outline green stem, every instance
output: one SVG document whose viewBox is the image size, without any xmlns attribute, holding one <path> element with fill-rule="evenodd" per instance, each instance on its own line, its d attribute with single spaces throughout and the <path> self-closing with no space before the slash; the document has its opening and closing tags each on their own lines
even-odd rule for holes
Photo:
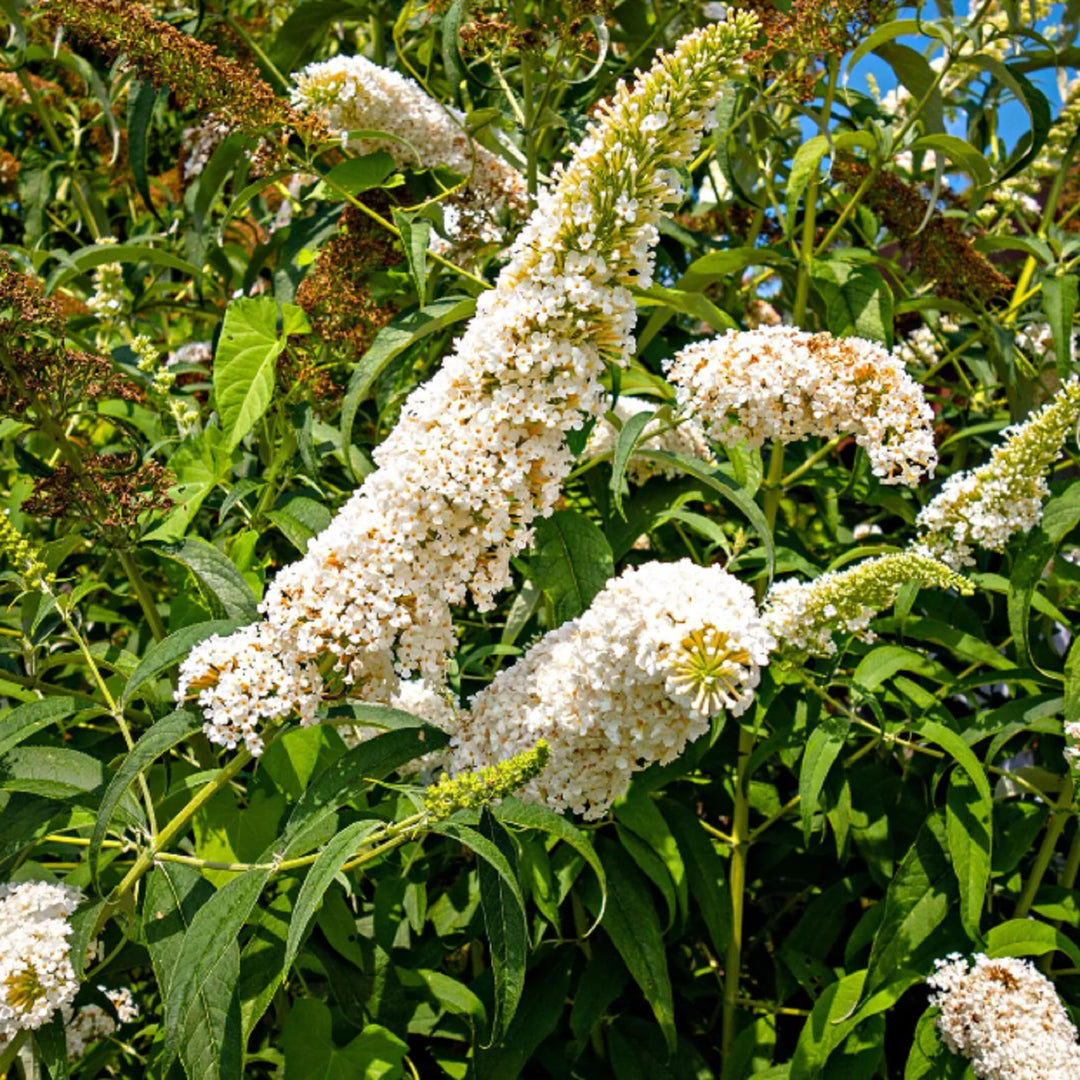
<svg viewBox="0 0 1080 1080">
<path fill-rule="evenodd" d="M 732 904 L 732 928 L 725 961 L 721 1049 L 724 1060 L 729 1058 L 735 1035 L 735 1022 L 738 1005 L 741 966 L 748 849 L 749 845 L 749 803 L 746 787 L 748 766 L 755 740 L 754 732 L 740 727 L 737 772 L 735 779 L 731 858 L 729 872 L 729 882 Z"/>
<path fill-rule="evenodd" d="M 816 464 L 834 450 L 845 436 L 837 436 L 824 444 L 808 458 L 805 462 L 779 481 L 779 486 L 781 490 L 791 486 Z"/>
<path fill-rule="evenodd" d="M 167 634 L 166 628 L 148 587 L 131 552 L 127 550 L 120 550 L 118 554 L 122 565 L 135 592 L 144 614 L 148 621 L 155 640 L 160 642 Z"/>
<path fill-rule="evenodd" d="M 770 532 L 774 529 L 780 503 L 783 493 L 784 444 L 778 441 L 773 444 L 771 452 L 769 467 L 765 482 L 764 513 Z"/>
<path fill-rule="evenodd" d="M 1057 843 L 1070 817 L 1074 791 L 1074 781 L 1070 774 L 1053 809 L 1033 865 L 1014 912 L 1014 918 L 1021 919 L 1028 915 L 1044 876 L 1054 854 Z"/>
</svg>

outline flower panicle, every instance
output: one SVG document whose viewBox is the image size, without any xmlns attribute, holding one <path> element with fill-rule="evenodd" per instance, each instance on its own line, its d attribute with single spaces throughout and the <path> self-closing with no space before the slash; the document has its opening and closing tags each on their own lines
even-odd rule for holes
<svg viewBox="0 0 1080 1080">
<path fill-rule="evenodd" d="M 34 543 L 19 533 L 11 521 L 6 510 L 0 516 L 0 550 L 23 579 L 30 590 L 46 589 L 54 583 L 55 577 L 49 570 L 40 550 Z"/>
<path fill-rule="evenodd" d="M 913 581 L 943 589 L 955 589 L 966 596 L 974 590 L 971 583 L 949 566 L 925 554 L 909 551 L 886 555 L 866 560 L 847 570 L 825 573 L 805 584 L 791 579 L 776 583 L 767 595 L 763 615 L 764 622 L 778 642 L 778 651 L 785 660 L 796 661 L 811 656 L 832 656 L 837 650 L 833 637 L 835 633 L 855 634 L 865 641 L 873 640 L 873 633 L 868 630 L 870 620 L 893 603 L 903 585 Z"/>
<path fill-rule="evenodd" d="M 459 810 L 476 809 L 498 802 L 524 787 L 541 774 L 550 759 L 550 747 L 542 738 L 531 748 L 496 764 L 461 773 L 452 777 L 445 774 L 427 789 L 424 798 L 425 809 L 433 820 L 443 820 Z"/>
</svg>

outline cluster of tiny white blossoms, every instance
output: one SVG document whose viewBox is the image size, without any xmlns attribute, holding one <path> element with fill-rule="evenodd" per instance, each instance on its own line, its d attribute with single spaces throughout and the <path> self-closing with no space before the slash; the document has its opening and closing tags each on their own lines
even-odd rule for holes
<svg viewBox="0 0 1080 1080">
<path fill-rule="evenodd" d="M 939 561 L 921 554 L 905 552 L 885 555 L 861 562 L 846 570 L 824 573 L 810 582 L 803 583 L 790 579 L 774 584 L 766 595 L 762 618 L 768 630 L 777 640 L 778 650 L 785 658 L 796 660 L 810 655 L 829 656 L 837 652 L 834 633 L 856 634 L 863 640 L 874 640 L 867 628 L 871 619 L 894 602 L 901 586 L 910 581 L 919 581 L 924 584 L 970 592 L 971 586 L 964 578 Z"/>
<path fill-rule="evenodd" d="M 116 1010 L 116 1020 L 100 1005 L 92 1003 L 82 1007 L 73 1016 L 70 1006 L 64 1006 L 66 1047 L 68 1060 L 73 1061 L 82 1056 L 90 1045 L 114 1034 L 120 1025 L 139 1018 L 140 1011 L 129 988 L 125 987 L 111 990 L 98 986 Z"/>
<path fill-rule="evenodd" d="M 949 477 L 940 493 L 920 513 L 916 521 L 920 531 L 915 547 L 957 568 L 974 564 L 974 547 L 1002 552 L 1011 538 L 1036 526 L 1041 518 L 1043 500 L 1049 495 L 1047 476 L 1080 417 L 1080 380 L 1074 379 L 1063 385 L 1049 402 L 1022 423 L 1004 430 L 1005 440 L 995 447 L 987 464 Z"/>
<path fill-rule="evenodd" d="M 546 740 L 551 756 L 545 770 L 523 790 L 521 797 L 597 819 L 628 788 L 632 774 L 655 762 L 668 763 L 710 727 L 710 718 L 724 710 L 738 716 L 747 709 L 774 643 L 758 615 L 751 588 L 718 567 L 701 567 L 686 560 L 673 563 L 651 562 L 626 571 L 599 593 L 585 613 L 544 636 L 512 667 L 504 670 L 473 699 L 471 713 L 463 715 L 451 743 L 451 769 L 461 772 L 495 764 Z"/>
<path fill-rule="evenodd" d="M 789 443 L 812 436 L 831 437 L 849 433 L 868 454 L 874 473 L 886 483 L 916 484 L 927 472 L 932 475 L 937 459 L 932 430 L 932 412 L 918 384 L 907 374 L 902 362 L 877 343 L 857 338 L 838 339 L 827 333 L 808 333 L 784 325 L 734 332 L 688 346 L 665 363 L 667 376 L 674 386 L 681 411 L 700 417 L 710 438 L 725 445 L 744 439 L 753 447 L 769 439 Z"/>
<path fill-rule="evenodd" d="M 1076 1080 L 1080 1075 L 1080 1049 L 1076 1031 L 1052 984 L 1030 962 L 1013 958 L 992 959 L 977 953 L 973 964 L 956 953 L 935 962 L 936 971 L 927 981 L 933 991 L 930 1002 L 941 1011 L 936 1024 L 945 1047 L 968 1058 L 978 1080 Z"/>
<path fill-rule="evenodd" d="M 638 448 L 678 454 L 710 462 L 714 460 L 709 441 L 699 421 L 693 417 L 683 420 L 675 418 L 668 422 L 656 419 L 646 425 L 637 443 Z M 595 425 L 590 434 L 585 451 L 585 457 L 595 457 L 614 453 L 621 431 L 606 414 Z M 679 470 L 632 455 L 626 467 L 626 478 L 631 484 L 641 485 L 658 475 L 674 478 Z M 613 409 L 609 410 L 623 425 L 635 415 L 656 411 L 658 403 L 633 397 L 619 397 Z"/>
<path fill-rule="evenodd" d="M 435 377 L 408 396 L 398 425 L 374 454 L 377 467 L 301 559 L 278 574 L 261 603 L 266 621 L 230 637 L 200 643 L 181 667 L 178 701 L 197 688 L 212 741 L 260 746 L 252 737 L 263 717 L 280 715 L 287 700 L 311 717 L 321 689 L 312 662 L 336 680 L 335 692 L 385 703 L 402 678 L 419 673 L 435 688 L 443 682 L 446 658 L 456 642 L 450 607 L 471 597 L 485 611 L 511 580 L 510 559 L 531 544 L 533 520 L 552 513 L 573 460 L 564 435 L 603 410 L 600 376 L 608 363 L 626 365 L 632 353 L 635 304 L 628 286 L 650 284 L 660 211 L 679 191 L 674 165 L 690 156 L 728 79 L 757 27 L 753 16 L 737 12 L 730 23 L 694 30 L 629 88 L 623 83 L 602 107 L 565 170 L 560 168 L 516 242 L 494 288 L 479 298 L 476 315 Z M 285 687 L 281 675 L 305 679 L 308 685 Z M 266 655 L 276 658 L 273 670 L 259 676 Z M 229 676 L 225 691 L 218 690 L 219 672 Z"/>
<path fill-rule="evenodd" d="M 82 898 L 80 891 L 70 886 L 37 881 L 0 885 L 0 1050 L 22 1030 L 37 1030 L 59 1009 L 71 1003 L 79 988 L 70 957 L 71 916 Z"/>
<path fill-rule="evenodd" d="M 431 98 L 414 80 L 357 56 L 339 56 L 309 66 L 295 76 L 292 105 L 318 114 L 330 128 L 340 132 L 347 146 L 361 154 L 386 150 L 402 168 L 445 167 L 466 178 L 462 191 L 447 206 L 445 224 L 451 238 L 476 236 L 486 241 L 502 239 L 497 223 L 505 210 L 520 218 L 527 210 L 526 182 L 518 170 L 471 138 L 466 132 L 464 114 Z"/>
<path fill-rule="evenodd" d="M 955 322 L 946 316 L 941 318 L 938 324 L 938 335 L 928 323 L 922 323 L 911 333 L 896 343 L 895 354 L 907 368 L 928 368 L 936 364 L 941 358 L 943 352 L 939 336 L 947 333 L 956 332 L 959 328 Z"/>
</svg>

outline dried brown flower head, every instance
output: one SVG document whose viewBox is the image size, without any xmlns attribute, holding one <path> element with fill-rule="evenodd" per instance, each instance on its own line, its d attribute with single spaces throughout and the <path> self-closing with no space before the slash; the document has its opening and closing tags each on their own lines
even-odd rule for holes
<svg viewBox="0 0 1080 1080">
<path fill-rule="evenodd" d="M 79 470 L 68 461 L 60 462 L 49 477 L 36 480 L 31 496 L 23 503 L 22 510 L 28 514 L 63 520 L 71 524 L 89 526 L 114 543 L 125 544 L 137 538 L 145 520 L 143 516 L 155 511 L 164 512 L 174 505 L 166 491 L 175 481 L 173 474 L 154 461 L 139 461 L 136 451 L 87 455 L 81 461 Z"/>
<path fill-rule="evenodd" d="M 376 301 L 372 294 L 370 280 L 372 274 L 399 263 L 403 257 L 391 237 L 357 208 L 350 206 L 343 213 L 338 231 L 321 249 L 314 264 L 297 291 L 296 300 L 308 316 L 316 332 L 331 345 L 344 348 L 351 352 L 362 352 L 370 345 L 375 333 L 397 313 L 398 308 L 392 303 Z M 369 193 L 364 196 L 381 214 L 389 216 L 389 203 L 385 193 Z"/>
<path fill-rule="evenodd" d="M 935 282 L 938 295 L 978 306 L 992 304 L 1008 294 L 1012 288 L 1010 280 L 974 249 L 956 221 L 935 210 L 927 217 L 928 200 L 915 188 L 890 172 L 880 170 L 875 175 L 862 200 L 884 223 L 895 238 L 900 249 L 925 276 Z M 850 191 L 857 189 L 872 171 L 869 165 L 846 154 L 838 154 L 833 164 L 833 175 Z"/>
</svg>

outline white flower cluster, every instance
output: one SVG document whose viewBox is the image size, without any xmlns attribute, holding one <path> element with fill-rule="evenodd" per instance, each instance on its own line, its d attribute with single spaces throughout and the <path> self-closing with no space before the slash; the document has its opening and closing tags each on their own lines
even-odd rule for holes
<svg viewBox="0 0 1080 1080">
<path fill-rule="evenodd" d="M 23 1030 L 35 1030 L 47 1022 L 56 1010 L 70 1004 L 79 989 L 71 962 L 69 937 L 73 931 L 69 920 L 82 898 L 80 891 L 70 886 L 37 881 L 0 885 L 0 1049 Z"/>
<path fill-rule="evenodd" d="M 503 670 L 473 701 L 471 714 L 463 715 L 452 741 L 451 769 L 461 772 L 495 764 L 547 740 L 551 759 L 543 772 L 520 796 L 596 819 L 627 790 L 632 774 L 655 762 L 671 762 L 687 744 L 709 730 L 709 718 L 724 710 L 738 716 L 748 708 L 774 642 L 758 616 L 751 588 L 718 567 L 701 567 L 686 560 L 674 563 L 651 562 L 628 570 L 606 586 L 585 613 L 544 636 L 513 667 Z"/>
<path fill-rule="evenodd" d="M 82 1056 L 90 1045 L 114 1034 L 120 1024 L 124 1024 L 136 1019 L 141 1015 L 130 988 L 107 989 L 99 985 L 98 990 L 104 993 L 116 1011 L 116 1020 L 101 1006 L 94 1003 L 84 1006 L 73 1016 L 70 1006 L 64 1006 L 62 1010 L 66 1021 L 65 1030 L 68 1061 L 73 1061 Z"/>
<path fill-rule="evenodd" d="M 1043 500 L 1050 494 L 1046 477 L 1062 450 L 1065 441 L 1080 417 L 1080 380 L 1074 379 L 1062 386 L 1050 401 L 1022 423 L 1004 430 L 1005 440 L 994 448 L 989 461 L 978 468 L 950 476 L 939 494 L 920 513 L 916 522 L 921 531 L 915 548 L 958 568 L 975 563 L 973 548 L 980 547 L 1001 552 L 1014 535 L 1031 529 L 1041 520 Z"/>
<path fill-rule="evenodd" d="M 692 152 L 727 79 L 757 27 L 754 17 L 737 12 L 730 23 L 696 30 L 629 88 L 620 84 L 522 231 L 494 288 L 480 297 L 476 315 L 435 377 L 409 395 L 396 428 L 374 454 L 377 467 L 300 560 L 279 573 L 261 604 L 266 622 L 198 645 L 181 667 L 178 701 L 197 690 L 211 740 L 227 744 L 243 740 L 257 752 L 259 723 L 294 707 L 310 719 L 321 690 L 315 663 L 340 693 L 386 702 L 402 678 L 418 673 L 437 688 L 456 638 L 450 608 L 471 598 L 484 610 L 510 581 L 510 559 L 532 542 L 531 522 L 552 512 L 573 459 L 563 437 L 603 404 L 600 375 L 608 363 L 627 364 L 632 350 L 636 307 L 628 285 L 650 283 L 660 209 L 679 192 L 674 166 Z"/>
<path fill-rule="evenodd" d="M 779 652 L 789 659 L 799 659 L 808 655 L 831 656 L 837 651 L 833 633 L 857 634 L 864 641 L 874 640 L 867 628 L 871 619 L 894 602 L 901 586 L 910 581 L 968 592 L 972 589 L 967 581 L 944 564 L 921 554 L 905 552 L 865 560 L 847 570 L 824 573 L 806 584 L 790 579 L 774 584 L 766 595 L 762 618 L 768 630 L 777 639 Z"/>
<path fill-rule="evenodd" d="M 1051 328 L 1046 322 L 1032 322 L 1019 329 L 1016 335 L 1016 347 L 1031 359 L 1039 369 L 1054 368 L 1057 362 L 1054 336 Z M 1077 333 L 1071 333 L 1068 342 L 1069 352 L 1068 363 L 1071 365 L 1076 355 L 1077 345 Z"/>
<path fill-rule="evenodd" d="M 927 981 L 934 992 L 930 1003 L 941 1011 L 936 1024 L 944 1045 L 953 1052 L 967 1057 L 978 1080 L 1076 1080 L 1080 1075 L 1080 1048 L 1076 1031 L 1052 984 L 1030 962 L 1013 958 L 992 959 L 977 953 L 973 965 L 956 953 L 943 960 L 935 961 L 936 971 Z"/>
<path fill-rule="evenodd" d="M 943 352 L 939 338 L 930 325 L 922 323 L 911 333 L 897 343 L 894 352 L 906 368 L 931 368 L 941 359 Z M 938 330 L 940 334 L 956 332 L 960 327 L 952 320 L 946 316 L 941 318 L 938 324 Z"/>
<path fill-rule="evenodd" d="M 810 334 L 784 325 L 734 332 L 688 346 L 665 363 L 666 376 L 675 385 L 678 403 L 685 413 L 700 417 L 710 438 L 725 444 L 745 439 L 754 447 L 769 439 L 790 443 L 812 436 L 830 437 L 849 433 L 868 454 L 874 472 L 886 483 L 916 484 L 925 473 L 932 474 L 937 460 L 932 431 L 932 412 L 919 386 L 906 372 L 902 363 L 879 344 L 859 338 L 838 339 L 827 333 Z"/>
<path fill-rule="evenodd" d="M 356 55 L 338 57 L 310 65 L 294 77 L 293 106 L 319 114 L 329 127 L 341 133 L 346 145 L 360 154 L 386 150 L 403 169 L 445 167 L 467 179 L 462 192 L 446 205 L 445 227 L 453 239 L 476 236 L 487 242 L 501 239 L 498 220 L 506 208 L 515 216 L 523 216 L 527 208 L 526 183 L 518 170 L 476 142 L 466 132 L 464 114 L 431 98 L 414 80 Z"/>
<path fill-rule="evenodd" d="M 210 113 L 196 126 L 185 128 L 181 134 L 181 153 L 178 167 L 181 181 L 185 184 L 190 184 L 201 174 L 215 152 L 233 129 L 219 114 Z"/>
<path fill-rule="evenodd" d="M 699 421 L 695 417 L 682 420 L 674 420 L 673 425 L 657 420 L 649 421 L 636 445 L 644 450 L 657 450 L 692 457 L 710 463 L 714 461 L 709 441 Z M 617 445 L 620 431 L 606 414 L 594 424 L 584 453 L 586 457 L 596 457 L 606 454 L 613 454 Z M 678 470 L 634 456 L 627 463 L 626 478 L 631 484 L 642 485 L 655 476 L 661 475 L 671 478 L 679 475 Z M 643 399 L 621 396 L 611 411 L 623 425 L 634 416 L 657 410 L 657 403 Z"/>
</svg>

